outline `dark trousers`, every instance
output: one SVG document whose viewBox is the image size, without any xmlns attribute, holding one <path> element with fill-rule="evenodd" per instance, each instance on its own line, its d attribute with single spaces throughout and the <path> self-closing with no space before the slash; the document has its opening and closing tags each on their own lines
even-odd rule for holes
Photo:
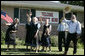
<svg viewBox="0 0 85 56">
<path fill-rule="evenodd" d="M 58 35 L 58 47 L 59 51 L 62 51 L 62 44 L 63 42 L 65 47 L 65 34 L 66 36 L 65 31 L 60 31 Z M 63 41 L 62 42 L 62 40 L 63 40 Z"/>
<path fill-rule="evenodd" d="M 73 53 L 76 53 L 77 51 L 77 37 L 76 33 L 70 34 L 72 33 L 68 33 L 66 41 L 65 49 L 66 53 L 68 51 L 69 45 L 72 39 L 73 43 L 74 50 Z"/>
</svg>

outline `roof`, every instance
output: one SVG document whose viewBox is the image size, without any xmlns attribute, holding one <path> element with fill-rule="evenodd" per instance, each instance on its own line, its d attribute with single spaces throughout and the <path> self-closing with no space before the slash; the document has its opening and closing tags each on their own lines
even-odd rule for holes
<svg viewBox="0 0 85 56">
<path fill-rule="evenodd" d="M 56 11 L 57 10 L 61 11 L 67 6 L 71 6 L 72 7 L 72 11 L 77 12 L 84 12 L 84 7 L 80 6 L 70 5 L 66 4 L 56 3 L 48 1 L 1 1 L 1 6 L 10 6 L 14 7 L 12 6 L 17 7 L 24 7 L 29 8 L 27 7 L 31 8 L 40 9 L 48 10 L 52 10 Z"/>
</svg>

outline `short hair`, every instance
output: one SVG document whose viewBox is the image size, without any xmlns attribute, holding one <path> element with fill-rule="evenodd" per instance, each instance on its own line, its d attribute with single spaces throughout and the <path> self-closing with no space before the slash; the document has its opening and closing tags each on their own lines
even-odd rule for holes
<svg viewBox="0 0 85 56">
<path fill-rule="evenodd" d="M 38 20 L 38 18 L 37 17 L 33 17 L 33 20 L 34 18 L 37 22 Z"/>
<path fill-rule="evenodd" d="M 14 21 L 17 20 L 19 23 L 19 19 L 17 18 L 15 18 Z"/>
</svg>

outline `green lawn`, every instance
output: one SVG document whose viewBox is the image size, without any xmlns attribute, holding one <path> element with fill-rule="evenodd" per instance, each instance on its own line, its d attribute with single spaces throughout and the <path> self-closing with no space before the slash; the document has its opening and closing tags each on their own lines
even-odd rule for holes
<svg viewBox="0 0 85 56">
<path fill-rule="evenodd" d="M 17 46 L 19 45 L 16 46 L 16 50 L 12 50 L 12 47 L 14 46 L 10 46 L 10 50 L 8 51 L 6 51 L 6 45 L 1 45 L 1 55 L 62 55 L 64 52 L 64 47 L 62 52 L 58 52 L 58 47 L 52 47 L 51 46 L 52 50 L 51 52 L 39 52 L 37 53 L 33 51 L 29 52 L 31 51 L 25 49 L 25 46 L 21 45 Z M 80 49 L 82 48 L 78 49 L 77 50 L 76 56 L 77 55 L 84 55 L 84 49 Z M 69 50 L 67 54 L 68 55 L 73 55 L 73 48 L 69 48 Z M 29 48 L 29 47 L 28 46 L 28 48 Z M 41 50 L 41 47 L 40 48 Z"/>
</svg>

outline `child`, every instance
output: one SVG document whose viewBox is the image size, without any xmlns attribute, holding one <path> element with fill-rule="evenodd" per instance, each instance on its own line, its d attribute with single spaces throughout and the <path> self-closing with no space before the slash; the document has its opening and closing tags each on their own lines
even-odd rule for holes
<svg viewBox="0 0 85 56">
<path fill-rule="evenodd" d="M 49 19 L 46 19 L 45 24 L 43 30 L 43 32 L 41 40 L 43 49 L 42 49 L 43 51 L 45 46 L 46 47 L 46 51 L 47 51 L 47 47 L 49 47 L 49 51 L 51 52 L 51 44 L 50 35 L 51 29 L 51 25 L 49 25 Z"/>
<path fill-rule="evenodd" d="M 38 34 L 40 26 L 39 22 L 38 24 L 38 19 L 35 17 L 33 17 L 32 30 L 32 46 L 35 47 L 36 47 L 36 53 L 38 50 L 38 43 L 39 45 L 38 40 Z"/>
</svg>

